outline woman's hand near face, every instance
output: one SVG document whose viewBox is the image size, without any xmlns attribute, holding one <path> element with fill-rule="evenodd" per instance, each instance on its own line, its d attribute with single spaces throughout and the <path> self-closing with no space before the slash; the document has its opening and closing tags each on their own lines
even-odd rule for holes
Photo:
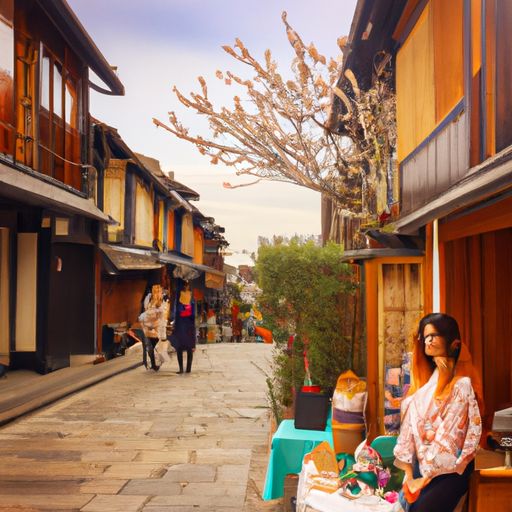
<svg viewBox="0 0 512 512">
<path fill-rule="evenodd" d="M 434 357 L 433 358 L 434 362 L 439 370 L 439 371 L 443 373 L 445 372 L 449 372 L 453 371 L 455 364 L 455 360 L 452 358 L 445 356 L 436 356 Z"/>
</svg>

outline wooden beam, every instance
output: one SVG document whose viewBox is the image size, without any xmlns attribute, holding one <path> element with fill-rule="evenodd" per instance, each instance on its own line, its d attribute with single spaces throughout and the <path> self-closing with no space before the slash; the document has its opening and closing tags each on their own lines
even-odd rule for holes
<svg viewBox="0 0 512 512">
<path fill-rule="evenodd" d="M 512 227 L 512 196 L 485 207 L 476 210 L 466 215 L 462 215 L 453 220 L 439 224 L 439 242 L 446 242 L 455 239 L 507 228 Z"/>
<path fill-rule="evenodd" d="M 423 300 L 424 312 L 431 312 L 433 309 L 433 223 L 426 224 L 426 234 L 425 255 L 422 267 L 423 281 Z"/>
<path fill-rule="evenodd" d="M 378 346 L 378 264 L 375 260 L 370 260 L 365 262 L 364 266 L 365 278 L 364 276 L 365 288 L 366 320 L 367 367 L 367 378 L 368 400 L 366 413 L 368 434 L 367 432 L 367 438 L 372 439 L 379 435 L 381 429 L 378 404 L 379 394 Z"/>
<path fill-rule="evenodd" d="M 428 2 L 428 0 L 409 0 L 404 8 L 401 16 L 392 35 L 392 39 L 402 44 L 406 40 L 416 23 L 423 10 Z"/>
</svg>

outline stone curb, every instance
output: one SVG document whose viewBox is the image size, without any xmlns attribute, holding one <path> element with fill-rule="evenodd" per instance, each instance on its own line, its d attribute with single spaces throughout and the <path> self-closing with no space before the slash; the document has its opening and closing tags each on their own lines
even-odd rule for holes
<svg viewBox="0 0 512 512">
<path fill-rule="evenodd" d="M 12 421 L 24 415 L 83 389 L 119 374 L 136 368 L 143 365 L 140 356 L 123 356 L 101 364 L 82 367 L 61 369 L 49 375 L 53 377 L 51 382 L 44 382 L 45 376 L 41 376 L 41 380 L 31 384 L 28 389 L 23 387 L 24 382 L 20 381 L 19 392 L 9 393 L 11 395 L 8 399 L 0 400 L 0 426 Z"/>
</svg>

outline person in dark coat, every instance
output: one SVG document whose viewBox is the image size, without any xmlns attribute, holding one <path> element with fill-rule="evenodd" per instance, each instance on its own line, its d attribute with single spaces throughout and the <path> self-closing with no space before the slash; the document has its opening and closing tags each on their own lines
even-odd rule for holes
<svg viewBox="0 0 512 512">
<path fill-rule="evenodd" d="M 172 338 L 172 344 L 176 350 L 179 369 L 178 373 L 183 374 L 183 354 L 186 350 L 187 358 L 186 372 L 191 373 L 192 362 L 196 344 L 195 313 L 195 305 L 189 283 L 185 282 L 183 288 L 177 295 L 177 299 L 175 303 L 174 326 Z"/>
</svg>

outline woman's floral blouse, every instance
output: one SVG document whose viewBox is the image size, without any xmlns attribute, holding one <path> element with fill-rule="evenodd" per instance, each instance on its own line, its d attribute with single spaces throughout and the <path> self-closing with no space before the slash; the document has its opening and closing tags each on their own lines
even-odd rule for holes
<svg viewBox="0 0 512 512">
<path fill-rule="evenodd" d="M 422 476 L 432 478 L 439 475 L 456 472 L 462 474 L 468 463 L 474 458 L 482 432 L 480 414 L 470 378 L 462 377 L 456 381 L 449 396 L 441 401 L 433 397 L 438 379 L 437 368 L 428 382 L 415 393 L 402 402 L 402 420 L 400 432 L 394 452 L 395 457 L 400 461 L 412 464 L 416 459 Z"/>
</svg>

